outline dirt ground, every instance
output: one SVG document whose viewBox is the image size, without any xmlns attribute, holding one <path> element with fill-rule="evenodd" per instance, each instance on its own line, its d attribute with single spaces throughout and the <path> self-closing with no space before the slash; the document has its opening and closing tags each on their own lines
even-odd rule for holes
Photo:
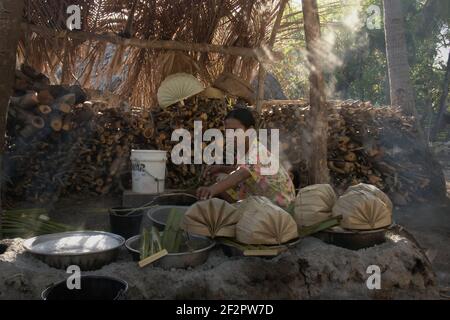
<svg viewBox="0 0 450 320">
<path fill-rule="evenodd" d="M 414 236 L 426 253 L 431 262 L 437 277 L 439 285 L 444 294 L 450 294 L 450 212 L 450 162 L 442 162 L 447 179 L 447 189 L 449 197 L 445 203 L 429 203 L 407 207 L 396 207 L 394 214 L 395 222 L 403 226 Z M 74 197 L 62 199 L 57 205 L 53 215 L 56 220 L 72 225 L 97 230 L 108 230 L 109 226 L 108 213 L 103 209 L 119 206 L 121 205 L 121 197 L 88 198 L 73 196 Z"/>
<path fill-rule="evenodd" d="M 450 162 L 445 170 L 447 177 L 447 189 L 449 197 L 444 203 L 429 203 L 407 207 L 399 207 L 395 209 L 394 216 L 395 222 L 405 228 L 418 242 L 420 247 L 424 250 L 431 264 L 436 275 L 437 283 L 442 297 L 448 299 L 450 294 L 450 250 L 448 249 L 450 246 Z M 51 214 L 52 218 L 57 221 L 82 228 L 93 230 L 109 230 L 109 218 L 107 210 L 109 208 L 120 206 L 122 200 L 120 196 L 110 197 L 92 197 L 86 198 L 85 196 L 73 195 L 60 200 L 56 205 Z"/>
</svg>

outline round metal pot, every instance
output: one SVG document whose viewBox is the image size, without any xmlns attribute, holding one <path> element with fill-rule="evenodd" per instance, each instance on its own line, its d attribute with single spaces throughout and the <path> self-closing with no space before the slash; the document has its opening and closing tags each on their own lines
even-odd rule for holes
<svg viewBox="0 0 450 320">
<path fill-rule="evenodd" d="M 191 267 L 193 268 L 203 264 L 207 261 L 210 251 L 215 247 L 215 242 L 207 238 L 191 235 L 189 239 L 200 242 L 199 249 L 192 251 L 177 253 L 169 253 L 168 255 L 157 261 L 152 265 L 168 270 L 173 268 L 184 269 Z M 126 247 L 132 256 L 134 261 L 139 261 L 140 259 L 139 245 L 141 236 L 137 235 L 127 240 L 125 244 Z"/>
<path fill-rule="evenodd" d="M 26 240 L 23 245 L 27 252 L 51 267 L 59 269 L 65 269 L 70 266 L 75 265 L 84 271 L 97 270 L 114 261 L 117 257 L 120 248 L 125 243 L 125 239 L 121 236 L 109 233 L 97 231 L 79 231 L 77 232 L 69 232 L 39 236 Z M 65 241 L 70 241 L 70 245 L 64 245 Z M 102 247 L 102 243 L 109 242 L 109 244 Z"/>
</svg>

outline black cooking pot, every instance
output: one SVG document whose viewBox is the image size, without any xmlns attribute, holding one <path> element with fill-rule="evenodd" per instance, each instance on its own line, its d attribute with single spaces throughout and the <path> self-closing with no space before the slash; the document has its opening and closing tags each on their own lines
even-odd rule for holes
<svg viewBox="0 0 450 320">
<path fill-rule="evenodd" d="M 110 218 L 111 232 L 119 235 L 127 239 L 137 234 L 140 234 L 142 220 L 143 218 L 143 210 L 132 212 L 135 209 L 125 208 L 110 208 Z"/>
<path fill-rule="evenodd" d="M 81 286 L 80 290 L 76 289 L 70 290 L 67 285 L 67 281 L 62 281 L 49 287 L 42 292 L 42 300 L 125 300 L 128 289 L 128 283 L 122 280 L 110 277 L 98 276 L 81 276 Z"/>
</svg>

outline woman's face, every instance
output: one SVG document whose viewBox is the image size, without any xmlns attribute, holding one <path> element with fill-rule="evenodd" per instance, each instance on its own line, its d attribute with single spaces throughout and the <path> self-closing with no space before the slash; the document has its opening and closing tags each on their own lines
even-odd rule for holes
<svg viewBox="0 0 450 320">
<path fill-rule="evenodd" d="M 245 127 L 240 121 L 236 119 L 231 118 L 226 120 L 225 121 L 225 129 L 231 129 L 236 130 L 241 129 L 245 132 L 248 128 Z"/>
<path fill-rule="evenodd" d="M 240 121 L 236 119 L 231 118 L 226 120 L 225 121 L 225 129 L 228 130 L 239 130 L 241 129 L 243 131 L 235 131 L 235 139 L 234 143 L 238 146 L 243 142 L 245 141 L 245 143 L 241 146 L 243 146 L 245 150 L 243 151 L 247 152 L 249 148 L 250 141 L 249 136 L 246 135 L 247 130 L 251 129 L 250 128 L 246 128 Z M 239 154 L 240 149 L 239 147 L 234 149 L 235 155 L 235 157 L 241 157 L 245 154 Z"/>
</svg>

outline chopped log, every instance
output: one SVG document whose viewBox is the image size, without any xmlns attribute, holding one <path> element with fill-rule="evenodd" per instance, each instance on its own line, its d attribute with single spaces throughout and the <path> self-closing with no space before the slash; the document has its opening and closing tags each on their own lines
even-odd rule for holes
<svg viewBox="0 0 450 320">
<path fill-rule="evenodd" d="M 39 105 L 37 108 L 37 112 L 43 115 L 47 115 L 51 113 L 52 112 L 52 108 L 50 106 L 46 105 Z"/>
<path fill-rule="evenodd" d="M 56 113 L 50 116 L 50 127 L 56 132 L 58 132 L 62 130 L 63 124 L 63 120 L 61 115 Z"/>
<path fill-rule="evenodd" d="M 72 108 L 71 105 L 63 102 L 60 102 L 53 105 L 53 109 L 61 112 L 67 114 L 71 113 Z"/>
<path fill-rule="evenodd" d="M 67 115 L 65 116 L 64 116 L 62 128 L 63 131 L 67 131 L 66 132 L 71 130 L 73 126 L 72 123 L 72 117 L 71 115 Z"/>
<path fill-rule="evenodd" d="M 45 127 L 45 121 L 40 117 L 36 116 L 33 114 L 29 112 L 18 109 L 17 110 L 17 118 L 23 121 L 27 124 L 32 126 L 38 129 L 41 129 Z"/>
<path fill-rule="evenodd" d="M 11 102 L 12 104 L 22 108 L 23 109 L 30 109 L 37 106 L 39 103 L 38 97 L 36 92 L 29 92 L 24 95 L 25 96 L 19 97 L 13 97 L 11 98 Z"/>
<path fill-rule="evenodd" d="M 51 105 L 54 101 L 54 97 L 50 94 L 49 90 L 41 90 L 38 95 L 38 100 L 40 104 L 45 105 Z"/>
</svg>

